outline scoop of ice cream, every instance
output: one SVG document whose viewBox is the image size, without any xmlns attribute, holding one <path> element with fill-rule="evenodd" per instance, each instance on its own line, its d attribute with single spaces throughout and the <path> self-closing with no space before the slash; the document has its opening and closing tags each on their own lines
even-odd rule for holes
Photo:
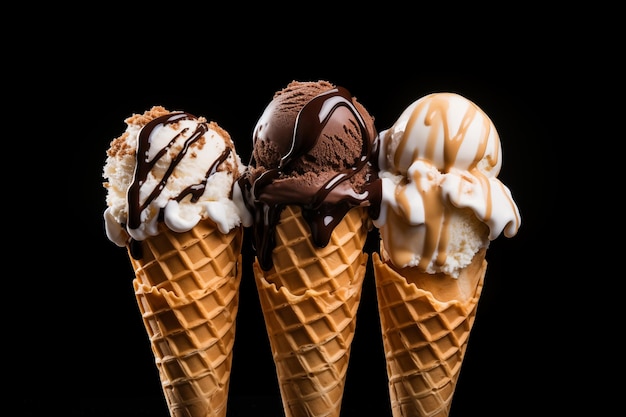
<svg viewBox="0 0 626 417">
<path fill-rule="evenodd" d="M 350 93 L 325 81 L 313 82 L 299 82 L 295 81 L 276 93 L 258 121 L 254 130 L 254 140 L 253 155 L 257 171 L 275 170 L 277 175 L 273 180 L 288 182 L 291 188 L 297 187 L 292 183 L 297 181 L 298 195 L 293 195 L 292 200 L 300 200 L 302 187 L 306 188 L 307 198 L 312 194 L 318 193 L 320 186 L 341 173 L 346 173 L 348 183 L 342 182 L 341 186 L 356 189 L 361 188 L 366 181 L 367 170 L 362 169 L 366 162 L 362 160 L 362 156 L 367 154 L 372 141 L 376 134 L 373 124 L 373 119 L 360 103 L 351 97 Z M 364 142 L 363 137 L 369 138 Z"/>
<path fill-rule="evenodd" d="M 245 170 L 229 134 L 215 123 L 182 111 L 171 112 L 160 106 L 155 106 L 142 114 L 135 114 L 125 120 L 127 127 L 123 134 L 112 141 L 108 150 L 103 172 L 107 207 L 104 214 L 107 237 L 119 246 L 127 245 L 130 238 L 139 241 L 158 234 L 158 223 L 162 220 L 172 231 L 183 232 L 190 230 L 202 219 L 209 218 L 215 222 L 220 230 L 224 233 L 241 224 L 245 226 L 251 224 L 251 216 L 245 209 L 239 188 L 235 183 Z"/>
<path fill-rule="evenodd" d="M 515 236 L 520 225 L 520 214 L 509 189 L 497 179 L 502 163 L 502 153 L 500 139 L 493 123 L 487 115 L 471 101 L 457 94 L 449 93 L 434 93 L 421 98 L 406 108 L 391 128 L 380 133 L 379 164 L 383 192 L 379 217 L 373 222 L 380 230 L 384 250 L 383 257 L 387 257 L 397 267 L 417 266 L 429 273 L 443 272 L 456 278 L 461 269 L 470 263 L 475 253 L 503 233 L 508 237 Z"/>
<path fill-rule="evenodd" d="M 243 182 L 247 190 L 246 199 L 255 215 L 255 237 L 256 247 L 262 267 L 267 269 L 271 267 L 272 234 L 283 207 L 288 204 L 300 205 L 311 229 L 313 239 L 318 246 L 323 247 L 327 244 L 333 229 L 343 218 L 348 209 L 358 206 L 369 206 L 372 195 L 381 195 L 375 190 L 374 179 L 377 175 L 370 162 L 373 145 L 377 135 L 373 118 L 367 111 L 345 88 L 334 85 L 326 81 L 308 82 L 293 81 L 275 94 L 257 122 L 253 136 L 253 151 L 248 173 Z"/>
</svg>

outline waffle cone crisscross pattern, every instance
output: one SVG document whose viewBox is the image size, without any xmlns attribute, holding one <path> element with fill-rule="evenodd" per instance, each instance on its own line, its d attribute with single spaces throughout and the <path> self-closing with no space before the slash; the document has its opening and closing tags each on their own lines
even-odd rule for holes
<svg viewBox="0 0 626 417">
<path fill-rule="evenodd" d="M 151 344 L 165 397 L 172 417 L 225 417 L 228 395 L 241 277 L 241 262 L 242 228 L 237 228 L 226 234 L 222 234 L 211 221 L 202 221 L 192 231 L 176 234 L 163 226 L 159 235 L 142 241 L 143 259 L 137 260 L 130 257 L 136 276 L 133 282 L 136 298 Z"/>
<path fill-rule="evenodd" d="M 310 290 L 322 291 L 331 291 L 348 286 L 353 281 L 362 262 L 361 254 L 367 237 L 366 216 L 365 209 L 357 208 L 350 210 L 343 219 L 335 228 L 327 245 L 323 248 L 317 247 L 311 238 L 311 233 L 308 225 L 302 215 L 300 207 L 288 205 L 282 211 L 279 223 L 276 228 L 276 245 L 273 251 L 274 269 L 265 272 L 266 279 L 279 287 L 286 286 L 291 293 L 298 295 Z"/>
<path fill-rule="evenodd" d="M 274 268 L 264 272 L 256 259 L 253 266 L 262 309 L 273 355 L 286 417 L 338 417 L 340 413 L 352 342 L 356 326 L 356 316 L 359 305 L 368 256 L 363 250 L 367 232 L 365 211 L 361 209 L 352 209 L 334 231 L 327 248 L 318 248 L 311 242 L 309 230 L 297 207 L 287 207 L 277 228 L 277 246 L 274 252 Z"/>
<path fill-rule="evenodd" d="M 465 302 L 455 300 L 442 302 L 437 300 L 428 289 L 418 287 L 410 283 L 399 273 L 388 265 L 382 262 L 378 253 L 373 253 L 373 259 L 378 303 L 387 367 L 392 412 L 394 417 L 441 417 L 448 416 L 471 330 L 474 322 L 478 300 L 482 290 L 487 263 L 482 256 L 476 257 L 468 270 L 476 274 L 480 274 L 474 296 Z"/>
</svg>

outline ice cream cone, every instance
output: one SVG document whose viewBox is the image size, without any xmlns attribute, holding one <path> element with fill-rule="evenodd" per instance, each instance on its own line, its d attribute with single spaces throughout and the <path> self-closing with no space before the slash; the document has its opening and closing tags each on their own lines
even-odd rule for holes
<svg viewBox="0 0 626 417">
<path fill-rule="evenodd" d="M 373 253 L 373 261 L 379 310 L 387 367 L 392 413 L 394 417 L 439 417 L 448 416 L 476 312 L 477 305 L 482 289 L 486 270 L 485 249 L 481 249 L 474 257 L 471 264 L 466 267 L 457 279 L 438 274 L 419 273 L 415 268 L 397 269 L 382 261 L 378 253 Z"/>
<path fill-rule="evenodd" d="M 323 248 L 317 248 L 311 240 L 310 232 L 298 206 L 288 206 L 282 211 L 280 223 L 276 226 L 276 246 L 273 253 L 274 267 L 268 271 L 264 271 L 256 259 L 254 263 L 254 273 L 277 373 L 285 413 L 286 417 L 338 417 L 340 413 L 352 341 L 355 333 L 357 309 L 359 305 L 368 255 L 362 251 L 367 235 L 367 212 L 363 209 L 351 209 L 333 232 L 329 244 Z"/>
<path fill-rule="evenodd" d="M 241 263 L 242 227 L 237 227 L 227 234 L 221 233 L 212 221 L 205 220 L 188 232 L 176 233 L 163 226 L 158 235 L 142 241 L 143 258 L 139 259 L 130 258 L 136 275 L 133 283 L 138 304 L 152 348 L 171 417 L 225 417 L 226 413 L 239 294 L 239 287 L 241 279 Z"/>
</svg>

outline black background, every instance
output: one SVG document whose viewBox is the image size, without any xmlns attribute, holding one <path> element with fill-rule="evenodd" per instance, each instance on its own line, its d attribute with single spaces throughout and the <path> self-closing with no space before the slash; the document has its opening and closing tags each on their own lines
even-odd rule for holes
<svg viewBox="0 0 626 417">
<path fill-rule="evenodd" d="M 390 25 L 392 14 L 371 13 L 371 26 L 364 30 L 365 22 L 326 18 L 290 21 L 269 31 L 269 21 L 250 26 L 233 15 L 228 24 L 207 9 L 178 26 L 153 26 L 146 15 L 140 27 L 122 13 L 108 15 L 99 26 L 87 19 L 57 27 L 53 37 L 36 45 L 52 54 L 29 65 L 36 75 L 14 85 L 36 104 L 41 116 L 27 112 L 27 137 L 36 137 L 37 179 L 24 181 L 18 195 L 30 196 L 34 213 L 47 213 L 33 233 L 25 233 L 19 247 L 32 248 L 32 238 L 44 243 L 29 253 L 23 267 L 32 279 L 27 285 L 11 279 L 13 302 L 29 308 L 11 308 L 14 319 L 7 326 L 6 349 L 12 352 L 11 377 L 21 388 L 14 402 L 33 415 L 52 410 L 66 416 L 131 416 L 164 417 L 168 415 L 153 357 L 132 290 L 133 273 L 124 250 L 106 240 L 102 216 L 105 206 L 102 170 L 109 142 L 125 130 L 124 118 L 158 104 L 172 110 L 183 110 L 213 120 L 229 131 L 243 160 L 249 160 L 252 128 L 274 92 L 293 80 L 327 80 L 347 88 L 373 114 L 378 131 L 389 127 L 406 106 L 425 94 L 441 91 L 457 92 L 475 102 L 491 117 L 500 135 L 504 159 L 500 178 L 511 190 L 523 217 L 518 235 L 510 239 L 503 236 L 492 242 L 487 258 L 489 265 L 484 289 L 450 415 L 502 415 L 502 404 L 520 413 L 536 411 L 538 398 L 551 395 L 550 383 L 534 383 L 532 395 L 525 381 L 549 363 L 551 352 L 548 294 L 534 290 L 530 283 L 549 277 L 549 271 L 536 267 L 537 258 L 550 254 L 552 243 L 541 234 L 556 205 L 541 172 L 548 164 L 555 142 L 550 125 L 551 97 L 560 90 L 561 79 L 552 64 L 536 57 L 541 46 L 509 34 L 508 21 L 486 31 L 461 30 L 452 43 L 441 35 L 450 22 L 426 30 L 417 25 Z M 272 358 L 250 266 L 252 250 L 248 239 L 244 248 L 245 260 L 230 390 L 229 417 L 281 416 L 282 409 Z M 370 267 L 364 286 L 343 401 L 342 416 L 391 416 L 373 279 Z M 366 250 L 374 251 L 378 233 L 372 230 Z M 296 29 L 309 37 L 288 35 Z"/>
</svg>

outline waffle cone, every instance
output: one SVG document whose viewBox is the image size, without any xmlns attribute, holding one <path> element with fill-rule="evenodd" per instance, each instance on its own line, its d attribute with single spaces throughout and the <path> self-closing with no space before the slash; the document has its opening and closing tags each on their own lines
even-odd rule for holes
<svg viewBox="0 0 626 417">
<path fill-rule="evenodd" d="M 438 274 L 432 275 L 417 272 L 414 268 L 396 269 L 383 262 L 377 253 L 373 253 L 373 261 L 377 295 L 387 367 L 392 413 L 394 417 L 441 417 L 448 416 L 476 312 L 477 304 L 482 290 L 486 269 L 485 250 L 481 250 L 457 279 Z M 469 292 L 467 282 L 473 285 L 473 291 Z M 443 280 L 452 280 L 447 285 Z"/>
<path fill-rule="evenodd" d="M 367 233 L 367 220 L 366 211 L 362 209 L 352 209 L 335 229 L 326 248 L 317 248 L 311 241 L 309 229 L 301 215 L 300 208 L 288 206 L 283 212 L 276 231 L 277 245 L 273 253 L 274 267 L 268 271 L 263 271 L 256 259 L 253 268 L 277 374 L 286 417 L 338 417 L 340 413 L 352 342 L 356 326 L 356 315 L 359 305 L 368 256 L 363 251 Z"/>
<path fill-rule="evenodd" d="M 159 235 L 142 241 L 143 258 L 139 260 L 130 257 L 135 273 L 133 284 L 137 301 L 151 345 L 166 401 L 172 417 L 225 417 L 227 405 L 241 276 L 241 250 L 243 230 L 239 227 L 226 234 L 221 233 L 211 221 L 201 221 L 191 232 L 175 233 L 163 226 Z"/>
</svg>

